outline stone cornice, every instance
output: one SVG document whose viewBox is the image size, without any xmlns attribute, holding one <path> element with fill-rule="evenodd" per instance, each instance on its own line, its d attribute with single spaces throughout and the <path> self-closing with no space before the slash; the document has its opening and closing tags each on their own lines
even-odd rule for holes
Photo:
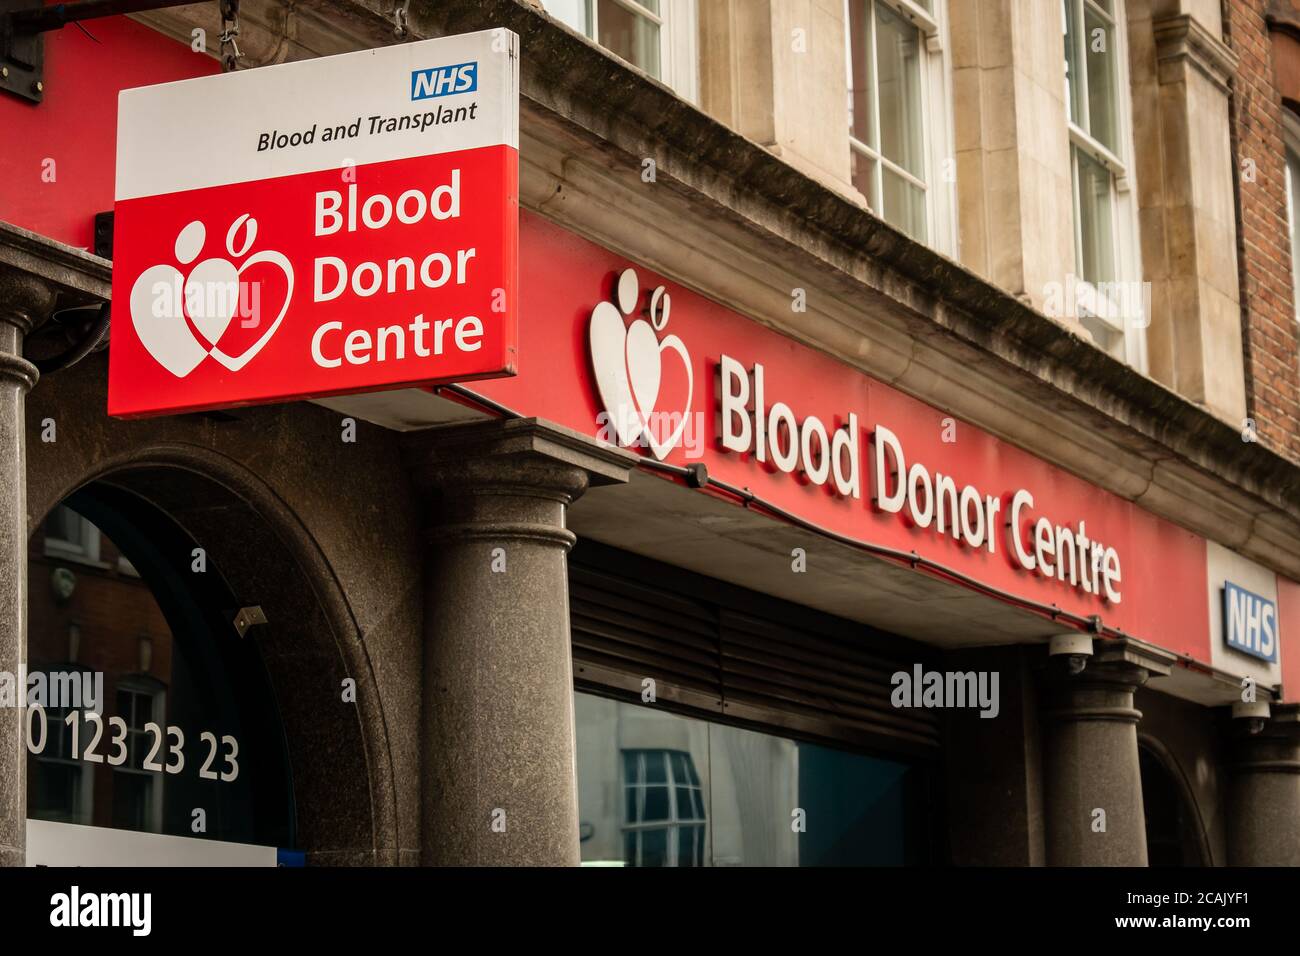
<svg viewBox="0 0 1300 956">
<path fill-rule="evenodd" d="M 1207 29 L 1191 14 L 1184 13 L 1153 20 L 1152 27 L 1160 70 L 1160 82 L 1168 82 L 1177 77 L 1166 72 L 1167 67 L 1189 63 L 1226 94 L 1237 66 L 1237 56 L 1224 43 Z"/>
<path fill-rule="evenodd" d="M 947 258 L 914 241 L 727 127 L 521 0 L 483 0 L 470 4 L 414 0 L 408 13 L 412 38 L 504 26 L 520 34 L 522 51 L 521 202 L 529 208 L 751 317 L 999 436 L 1157 514 L 1300 580 L 1300 468 L 1262 444 L 1242 442 L 1240 430 L 1106 354 L 1081 337 Z M 332 16 L 334 32 L 291 28 L 293 49 L 241 34 L 241 45 L 291 59 L 395 42 L 389 0 L 348 0 L 327 5 L 321 0 L 299 0 L 292 16 L 299 25 Z M 1165 27 L 1172 45 L 1218 69 L 1226 62 L 1221 45 L 1191 21 Z M 809 289 L 808 313 L 790 312 L 791 288 Z M 648 187 L 639 177 L 643 157 L 655 157 L 658 181 Z M 278 5 L 274 0 L 251 0 L 249 14 Z M 199 19 L 212 13 L 206 6 L 180 9 Z"/>
<path fill-rule="evenodd" d="M 13 355 L 0 346 L 0 382 L 15 383 L 25 392 L 33 388 L 39 379 L 38 366 L 22 355 L 24 341 L 45 322 L 56 309 L 100 302 L 109 299 L 111 288 L 111 263 L 13 224 L 0 221 L 0 324 L 16 327 L 16 337 L 0 335 L 14 345 Z"/>
<path fill-rule="evenodd" d="M 87 304 L 109 300 L 111 292 L 111 262 L 15 225 L 0 220 L 0 267 L 7 267 L 42 279 L 61 299 L 60 305 Z"/>
</svg>

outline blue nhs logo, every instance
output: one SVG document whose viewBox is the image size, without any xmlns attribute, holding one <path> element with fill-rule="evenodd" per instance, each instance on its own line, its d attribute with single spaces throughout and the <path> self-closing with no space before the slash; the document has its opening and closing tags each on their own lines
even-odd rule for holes
<svg viewBox="0 0 1300 956">
<path fill-rule="evenodd" d="M 477 89 L 477 61 L 413 71 L 411 75 L 411 99 L 416 100 L 439 97 L 447 95 L 472 92 Z"/>
<path fill-rule="evenodd" d="M 1223 620 L 1225 640 L 1229 647 L 1266 661 L 1276 663 L 1278 659 L 1278 627 L 1276 606 L 1274 602 L 1244 589 L 1230 582 L 1225 581 L 1223 592 Z"/>
</svg>

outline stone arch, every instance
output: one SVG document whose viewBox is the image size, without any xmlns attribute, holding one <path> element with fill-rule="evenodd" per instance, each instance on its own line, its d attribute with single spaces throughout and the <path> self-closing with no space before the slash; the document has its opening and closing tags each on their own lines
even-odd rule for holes
<svg viewBox="0 0 1300 956">
<path fill-rule="evenodd" d="M 164 513 L 205 549 L 242 605 L 260 604 L 269 621 L 248 634 L 259 642 L 284 729 L 292 774 L 299 847 L 307 851 L 309 862 L 387 864 L 397 863 L 397 795 L 390 733 L 371 657 L 349 599 L 329 559 L 295 510 L 261 477 L 235 458 L 201 445 L 171 440 L 147 440 L 100 457 L 84 447 L 59 455 L 59 467 L 42 474 L 44 456 L 33 456 L 28 469 L 29 533 L 58 504 L 78 489 L 105 485 L 131 493 Z M 356 705 L 341 702 L 342 679 L 356 680 Z"/>
</svg>

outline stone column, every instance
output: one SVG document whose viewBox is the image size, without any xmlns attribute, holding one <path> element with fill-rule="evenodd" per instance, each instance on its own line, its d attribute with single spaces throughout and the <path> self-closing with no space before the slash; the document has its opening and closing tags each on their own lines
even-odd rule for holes
<svg viewBox="0 0 1300 956">
<path fill-rule="evenodd" d="M 1080 674 L 1070 674 L 1066 657 L 1050 657 L 1044 692 L 1044 814 L 1047 864 L 1055 866 L 1147 866 L 1146 840 L 1136 727 L 1142 715 L 1134 706 L 1134 691 L 1151 677 L 1169 674 L 1175 656 L 1128 640 L 1094 640 L 1094 653 Z"/>
<path fill-rule="evenodd" d="M 48 315 L 54 296 L 48 285 L 38 277 L 0 266 L 0 670 L 16 675 L 26 658 L 27 594 L 27 527 L 25 430 L 25 396 L 38 380 L 37 368 L 22 357 L 25 336 Z M 23 709 L 0 707 L 0 866 L 25 866 L 26 780 L 26 747 Z"/>
<path fill-rule="evenodd" d="M 1152 0 L 1143 4 L 1129 4 L 1128 21 L 1132 116 L 1137 149 L 1130 163 L 1137 197 L 1143 280 L 1149 284 L 1150 301 L 1147 339 L 1149 374 L 1158 381 L 1239 428 L 1247 415 L 1234 186 L 1245 172 L 1237 168 L 1230 141 L 1230 99 L 1238 58 L 1224 43 L 1220 3 L 1200 0 Z M 1284 179 L 1284 162 L 1280 148 L 1274 158 L 1259 157 L 1258 177 Z"/>
<path fill-rule="evenodd" d="M 406 452 L 417 481 L 433 493 L 427 537 L 423 704 L 422 861 L 427 865 L 577 865 L 579 852 L 572 671 L 566 555 L 576 538 L 565 526 L 567 508 L 589 485 L 626 481 L 636 456 L 536 418 L 444 426 L 407 437 Z"/>
<path fill-rule="evenodd" d="M 1233 774 L 1228 805 L 1228 863 L 1233 866 L 1300 866 L 1300 704 L 1273 704 L 1271 717 L 1259 732 L 1252 734 L 1246 720 L 1233 720 Z"/>
</svg>

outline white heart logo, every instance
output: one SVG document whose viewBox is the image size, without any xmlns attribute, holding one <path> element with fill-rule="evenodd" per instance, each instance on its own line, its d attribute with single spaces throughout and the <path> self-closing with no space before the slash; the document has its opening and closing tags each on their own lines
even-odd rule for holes
<svg viewBox="0 0 1300 956">
<path fill-rule="evenodd" d="M 280 268 L 285 274 L 287 285 L 284 301 L 275 320 L 261 337 L 241 355 L 233 358 L 214 346 L 211 352 L 212 356 L 231 371 L 237 371 L 243 367 L 259 353 L 278 329 L 286 313 L 293 295 L 294 279 L 292 267 L 287 257 L 278 252 L 264 250 L 249 257 L 238 269 L 238 275 L 242 275 L 245 269 L 258 263 L 269 262 Z"/>
<path fill-rule="evenodd" d="M 589 332 L 590 351 L 598 390 L 619 444 L 625 447 L 637 443 L 641 433 L 641 423 L 631 391 L 626 360 L 627 329 L 618 310 L 609 302 L 602 302 L 593 310 Z"/>
<path fill-rule="evenodd" d="M 655 386 L 656 397 L 662 373 L 662 354 L 668 350 L 674 351 L 679 355 L 687 374 L 688 389 L 685 405 L 670 434 L 662 440 L 658 437 L 657 420 L 653 404 L 640 407 L 645 438 L 655 456 L 661 460 L 679 443 L 688 424 L 693 397 L 693 372 L 688 354 L 683 343 L 675 334 L 670 334 L 654 346 Z M 629 336 L 629 349 L 633 343 Z M 635 393 L 636 382 L 634 378 L 633 383 Z"/>
<path fill-rule="evenodd" d="M 209 258 L 195 265 L 186 279 L 174 266 L 162 264 L 144 269 L 131 288 L 129 306 L 133 326 L 144 348 L 159 364 L 180 379 L 189 375 L 209 354 L 231 371 L 239 371 L 261 351 L 282 323 L 292 297 L 294 278 L 291 262 L 280 252 L 263 250 L 249 257 L 237 268 L 225 259 Z M 230 356 L 217 346 L 242 302 L 241 276 L 248 267 L 269 262 L 284 271 L 287 291 L 278 316 L 258 340 L 239 356 Z M 206 228 L 201 221 L 192 221 L 178 233 L 174 247 L 176 260 L 186 266 L 199 256 L 206 238 Z M 227 251 L 236 258 L 246 253 L 257 235 L 257 223 L 246 213 L 233 223 L 227 235 Z M 236 236 L 243 227 L 244 240 L 236 251 Z M 189 321 L 208 345 L 201 342 L 185 319 L 188 313 Z"/>
<path fill-rule="evenodd" d="M 636 319 L 627 330 L 626 363 L 633 396 L 641 416 L 642 426 L 648 424 L 657 402 L 662 376 L 662 366 L 659 342 L 650 323 L 642 319 Z"/>
<path fill-rule="evenodd" d="M 624 324 L 624 316 L 633 313 L 639 293 L 635 272 L 629 268 L 621 274 L 616 285 L 617 308 L 609 302 L 601 302 L 593 309 L 589 330 L 589 344 L 596 385 L 615 436 L 621 446 L 644 445 L 661 461 L 679 443 L 688 425 L 693 395 L 693 370 L 686 347 L 674 333 L 660 341 L 656 335 L 668 322 L 669 298 L 661 285 L 653 292 L 650 308 L 651 320 L 637 319 L 629 327 Z M 687 376 L 687 395 L 684 409 L 669 420 L 674 422 L 671 432 L 664 438 L 659 437 L 662 414 L 657 411 L 663 373 L 663 352 L 672 350 L 681 360 Z"/>
<path fill-rule="evenodd" d="M 226 260 L 213 258 L 205 260 L 196 265 L 186 280 L 184 288 L 184 299 L 189 316 L 195 327 L 211 346 L 215 346 L 227 328 L 237 309 L 239 296 L 238 272 L 233 264 Z"/>
<path fill-rule="evenodd" d="M 186 377 L 209 353 L 195 338 L 185 321 L 182 309 L 182 274 L 170 265 L 156 265 L 145 270 L 132 286 L 129 303 L 133 326 L 143 346 L 159 364 L 178 378 Z"/>
</svg>

